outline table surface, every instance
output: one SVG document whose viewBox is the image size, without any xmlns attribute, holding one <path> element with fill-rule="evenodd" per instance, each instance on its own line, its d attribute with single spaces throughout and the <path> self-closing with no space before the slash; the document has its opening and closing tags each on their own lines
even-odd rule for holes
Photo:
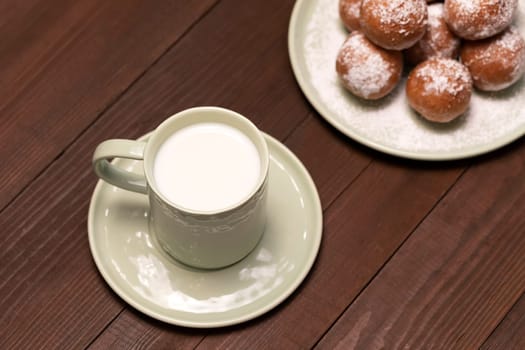
<svg viewBox="0 0 525 350">
<path fill-rule="evenodd" d="M 304 97 L 293 76 L 287 50 L 287 30 L 294 1 L 193 0 L 189 1 L 26 0 L 17 2 L 0 1 L 0 121 L 0 179 L 0 349 L 134 348 L 155 349 L 253 348 L 430 349 L 525 349 L 525 150 L 523 138 L 502 149 L 474 159 L 434 163 L 400 159 L 373 151 L 347 138 L 324 121 Z M 316 263 L 299 289 L 277 308 L 247 323 L 219 329 L 190 329 L 161 323 L 131 308 L 110 289 L 97 270 L 89 250 L 86 220 L 90 198 L 97 180 L 91 168 L 91 157 L 96 145 L 107 138 L 135 138 L 154 128 L 168 115 L 198 105 L 218 105 L 238 111 L 291 149 L 309 170 L 319 190 L 324 216 L 323 240 Z"/>
</svg>

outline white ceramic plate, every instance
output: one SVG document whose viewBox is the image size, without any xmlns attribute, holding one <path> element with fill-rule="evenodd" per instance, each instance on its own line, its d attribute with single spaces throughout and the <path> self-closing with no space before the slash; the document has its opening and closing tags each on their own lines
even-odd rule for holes
<svg viewBox="0 0 525 350">
<path fill-rule="evenodd" d="M 292 14 L 289 30 L 289 53 L 294 73 L 303 92 L 315 108 L 325 119 L 342 132 L 353 139 L 372 148 L 390 154 L 413 159 L 436 160 L 445 160 L 465 158 L 485 153 L 503 146 L 525 135 L 525 84 L 524 79 L 502 93 L 490 94 L 475 92 L 469 112 L 459 119 L 447 125 L 439 125 L 427 122 L 415 114 L 407 105 L 404 93 L 404 80 L 389 97 L 377 102 L 364 102 L 354 97 L 340 85 L 335 69 L 335 61 L 337 53 L 347 34 L 338 17 L 338 0 L 298 0 Z M 519 0 L 520 7 L 516 22 L 520 32 L 525 34 L 525 0 Z"/>
<path fill-rule="evenodd" d="M 322 231 L 322 214 L 320 201 L 313 181 L 300 161 L 282 144 L 266 135 L 270 156 L 270 164 L 268 190 L 268 216 L 266 229 L 262 239 L 254 251 L 241 261 L 227 268 L 216 270 L 198 270 L 183 265 L 170 258 L 159 246 L 154 236 L 148 232 L 148 201 L 145 195 L 129 192 L 99 181 L 93 194 L 89 210 L 88 225 L 89 243 L 94 260 L 105 281 L 119 296 L 136 309 L 156 319 L 181 326 L 202 328 L 227 326 L 252 319 L 274 308 L 294 291 L 306 276 L 313 264 L 320 246 Z M 122 159 L 115 162 L 128 170 L 140 173 L 142 162 Z"/>
</svg>

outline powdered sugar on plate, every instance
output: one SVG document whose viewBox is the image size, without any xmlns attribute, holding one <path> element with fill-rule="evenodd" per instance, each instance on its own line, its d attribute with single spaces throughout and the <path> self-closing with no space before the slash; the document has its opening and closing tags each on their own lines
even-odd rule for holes
<svg viewBox="0 0 525 350">
<path fill-rule="evenodd" d="M 434 124 L 424 120 L 411 110 L 406 100 L 404 79 L 391 95 L 379 101 L 371 102 L 358 99 L 344 89 L 335 71 L 335 61 L 340 48 L 348 34 L 342 25 L 338 16 L 338 0 L 312 0 L 298 10 L 297 16 L 304 16 L 299 20 L 295 21 L 297 28 L 290 27 L 290 36 L 297 42 L 289 48 L 294 51 L 291 55 L 296 75 L 305 93 L 320 113 L 329 121 L 350 137 L 375 148 L 391 153 L 413 158 L 430 159 L 444 159 L 459 158 L 488 151 L 499 147 L 525 134 L 525 79 L 521 79 L 516 85 L 498 94 L 473 93 L 470 109 L 465 115 L 453 122 L 445 125 Z M 520 7 L 516 24 L 521 34 L 525 32 L 524 18 L 525 0 L 520 0 Z"/>
</svg>

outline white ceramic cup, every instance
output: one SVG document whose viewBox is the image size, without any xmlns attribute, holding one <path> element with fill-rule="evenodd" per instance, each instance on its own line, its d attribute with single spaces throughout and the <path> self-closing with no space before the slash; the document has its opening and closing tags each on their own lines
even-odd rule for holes
<svg viewBox="0 0 525 350">
<path fill-rule="evenodd" d="M 263 234 L 266 220 L 266 192 L 269 163 L 269 155 L 267 145 L 261 132 L 247 119 L 238 113 L 218 107 L 196 107 L 177 113 L 166 120 L 153 131 L 146 142 L 116 139 L 104 141 L 96 148 L 93 158 L 94 170 L 99 177 L 109 183 L 124 189 L 148 195 L 150 204 L 149 227 L 164 250 L 175 259 L 190 266 L 209 269 L 225 267 L 239 261 L 253 250 Z M 155 158 L 158 150 L 165 140 L 179 130 L 200 123 L 220 123 L 236 129 L 246 135 L 256 148 L 260 159 L 260 172 L 257 184 L 245 198 L 236 204 L 214 212 L 194 210 L 181 207 L 171 202 L 160 192 L 155 180 L 153 171 Z M 144 175 L 138 175 L 124 170 L 108 161 L 113 158 L 122 158 L 143 160 Z"/>
</svg>

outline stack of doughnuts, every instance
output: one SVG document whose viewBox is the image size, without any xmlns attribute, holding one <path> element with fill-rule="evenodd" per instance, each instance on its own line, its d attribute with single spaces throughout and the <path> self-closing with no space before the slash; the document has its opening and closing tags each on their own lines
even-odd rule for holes
<svg viewBox="0 0 525 350">
<path fill-rule="evenodd" d="M 525 72 L 525 41 L 512 23 L 518 8 L 518 0 L 447 0 L 440 2 L 429 0 L 339 0 L 339 15 L 345 27 L 350 33 L 339 51 L 336 61 L 336 70 L 342 83 L 352 94 L 367 100 L 381 99 L 393 91 L 400 81 L 405 61 L 410 69 L 406 86 L 406 94 L 409 105 L 425 119 L 435 122 L 450 122 L 465 113 L 469 107 L 473 87 L 483 91 L 499 91 L 507 88 L 519 80 Z"/>
</svg>

